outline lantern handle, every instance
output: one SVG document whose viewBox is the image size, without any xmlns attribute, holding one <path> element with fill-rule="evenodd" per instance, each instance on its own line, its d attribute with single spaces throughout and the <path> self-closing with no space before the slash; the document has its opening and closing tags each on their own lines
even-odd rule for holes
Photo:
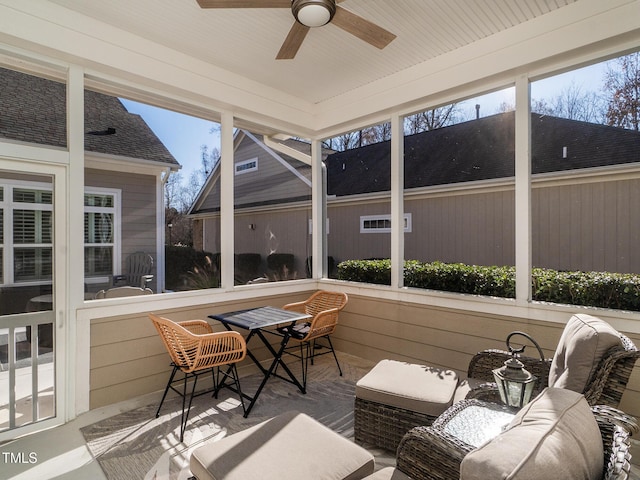
<svg viewBox="0 0 640 480">
<path fill-rule="evenodd" d="M 518 335 L 522 336 L 528 339 L 537 348 L 540 358 L 544 362 L 545 360 L 544 355 L 540 346 L 531 336 L 524 332 L 520 331 L 515 331 L 510 333 L 507 337 L 506 341 L 507 347 L 510 353 L 511 353 L 515 356 L 524 352 L 526 345 L 522 345 L 522 347 L 517 349 L 513 348 L 510 344 L 510 340 L 512 336 Z"/>
</svg>

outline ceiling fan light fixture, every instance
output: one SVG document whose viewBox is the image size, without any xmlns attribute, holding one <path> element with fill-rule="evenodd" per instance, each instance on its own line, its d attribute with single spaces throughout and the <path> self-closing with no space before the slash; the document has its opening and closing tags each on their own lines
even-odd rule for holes
<svg viewBox="0 0 640 480">
<path fill-rule="evenodd" d="M 319 27 L 325 25 L 330 22 L 334 15 L 336 10 L 335 0 L 292 0 L 292 12 L 297 21 L 302 24 L 309 27 Z"/>
</svg>

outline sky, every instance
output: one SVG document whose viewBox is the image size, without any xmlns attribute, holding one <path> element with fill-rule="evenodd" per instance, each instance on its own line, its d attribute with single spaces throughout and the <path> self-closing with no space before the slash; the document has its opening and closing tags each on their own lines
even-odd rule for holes
<svg viewBox="0 0 640 480">
<path fill-rule="evenodd" d="M 219 130 L 212 132 L 213 122 L 140 103 L 125 99 L 121 100 L 129 112 L 139 114 L 182 166 L 181 172 L 184 182 L 188 181 L 191 173 L 201 167 L 201 145 L 207 145 L 209 149 L 220 148 Z M 551 98 L 573 82 L 585 89 L 599 89 L 602 83 L 606 62 L 587 67 L 551 77 L 533 83 L 531 90 L 533 98 L 538 99 L 547 97 Z M 511 105 L 515 104 L 514 87 L 464 101 L 461 106 L 468 119 L 475 117 L 475 103 L 481 104 L 480 116 L 494 115 L 502 101 Z"/>
<path fill-rule="evenodd" d="M 125 99 L 121 99 L 126 109 L 131 113 L 139 114 L 159 139 L 182 166 L 181 173 L 185 182 L 189 179 L 191 172 L 201 168 L 201 145 L 207 145 L 210 152 L 213 146 L 219 149 L 220 145 L 219 131 L 211 132 L 214 122 L 178 113 Z"/>
</svg>

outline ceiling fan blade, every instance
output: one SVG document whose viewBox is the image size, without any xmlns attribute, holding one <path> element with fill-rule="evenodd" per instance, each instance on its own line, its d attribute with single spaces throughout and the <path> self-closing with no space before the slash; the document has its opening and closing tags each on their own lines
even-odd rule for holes
<svg viewBox="0 0 640 480">
<path fill-rule="evenodd" d="M 288 59 L 293 59 L 298 51 L 301 45 L 310 29 L 310 28 L 295 21 L 276 57 L 277 60 Z"/>
<path fill-rule="evenodd" d="M 196 0 L 201 8 L 291 8 L 291 0 Z"/>
<path fill-rule="evenodd" d="M 396 38 L 396 35 L 373 23 L 337 5 L 335 14 L 331 22 L 347 32 L 380 49 L 384 48 Z"/>
</svg>

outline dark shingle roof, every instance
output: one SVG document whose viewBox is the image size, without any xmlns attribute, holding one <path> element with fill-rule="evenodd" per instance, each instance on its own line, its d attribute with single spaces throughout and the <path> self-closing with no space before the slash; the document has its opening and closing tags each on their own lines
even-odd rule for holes
<svg viewBox="0 0 640 480">
<path fill-rule="evenodd" d="M 61 83 L 14 71 L 0 68 L 0 137 L 22 141 L 64 147 L 66 146 L 66 86 Z M 86 90 L 85 95 L 85 150 L 89 151 L 154 161 L 174 165 L 179 164 L 140 116 L 128 112 L 118 98 Z M 108 129 L 116 129 L 114 134 L 93 135 L 88 132 L 99 132 L 106 133 Z"/>
<path fill-rule="evenodd" d="M 515 147 L 514 112 L 507 112 L 405 137 L 405 188 L 413 188 L 515 176 Z M 640 162 L 640 133 L 613 127 L 535 114 L 531 115 L 532 133 L 532 173 L 539 173 L 563 171 L 583 168 Z M 390 142 L 383 142 L 333 154 L 326 159 L 328 177 L 328 194 L 339 196 L 390 190 Z M 563 158 L 563 148 L 566 147 L 567 157 Z"/>
</svg>

